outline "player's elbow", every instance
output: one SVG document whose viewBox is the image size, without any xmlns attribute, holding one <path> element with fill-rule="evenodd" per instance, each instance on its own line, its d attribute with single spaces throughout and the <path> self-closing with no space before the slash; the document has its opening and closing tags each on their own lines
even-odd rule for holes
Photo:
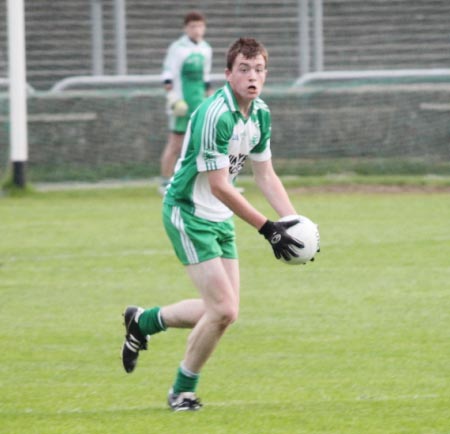
<svg viewBox="0 0 450 434">
<path fill-rule="evenodd" d="M 222 201 L 226 197 L 227 191 L 227 186 L 221 183 L 210 183 L 210 185 L 211 193 L 218 199 Z"/>
<path fill-rule="evenodd" d="M 234 187 L 230 183 L 228 177 L 228 167 L 223 169 L 216 170 L 208 173 L 208 178 L 211 194 L 216 198 L 223 203 L 228 206 L 230 205 L 230 201 L 233 201 L 233 196 L 235 192 Z"/>
</svg>

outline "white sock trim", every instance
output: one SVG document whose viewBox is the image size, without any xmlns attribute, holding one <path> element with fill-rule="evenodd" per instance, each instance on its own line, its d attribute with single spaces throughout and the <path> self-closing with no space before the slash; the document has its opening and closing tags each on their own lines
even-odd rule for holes
<svg viewBox="0 0 450 434">
<path fill-rule="evenodd" d="M 180 368 L 183 374 L 191 378 L 195 378 L 199 377 L 200 374 L 199 373 L 195 373 L 191 371 L 184 366 L 184 361 L 182 361 L 180 365 Z"/>
<path fill-rule="evenodd" d="M 159 324 L 164 331 L 168 328 L 166 326 L 161 315 L 161 308 L 158 312 L 157 317 Z"/>
</svg>

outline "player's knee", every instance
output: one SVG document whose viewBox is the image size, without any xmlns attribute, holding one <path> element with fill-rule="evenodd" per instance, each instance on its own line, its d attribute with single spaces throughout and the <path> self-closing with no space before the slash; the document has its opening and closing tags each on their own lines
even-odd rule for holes
<svg viewBox="0 0 450 434">
<path fill-rule="evenodd" d="M 232 305 L 234 304 L 228 304 L 230 305 L 223 306 L 219 313 L 218 320 L 219 324 L 225 328 L 232 324 L 233 323 L 237 320 L 239 311 L 238 306 Z"/>
</svg>

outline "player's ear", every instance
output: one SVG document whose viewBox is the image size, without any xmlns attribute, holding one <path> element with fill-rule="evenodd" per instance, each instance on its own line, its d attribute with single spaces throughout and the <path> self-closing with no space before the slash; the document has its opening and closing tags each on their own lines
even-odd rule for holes
<svg viewBox="0 0 450 434">
<path fill-rule="evenodd" d="M 225 70 L 225 76 L 228 82 L 229 77 L 231 74 L 231 70 L 227 68 Z"/>
</svg>

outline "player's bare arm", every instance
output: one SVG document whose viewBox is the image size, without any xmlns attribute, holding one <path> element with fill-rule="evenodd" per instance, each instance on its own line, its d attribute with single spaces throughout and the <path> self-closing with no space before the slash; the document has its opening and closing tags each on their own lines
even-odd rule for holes
<svg viewBox="0 0 450 434">
<path fill-rule="evenodd" d="M 259 230 L 267 220 L 267 218 L 252 206 L 228 181 L 228 168 L 225 168 L 208 172 L 208 178 L 212 192 L 217 198 L 242 219 Z"/>
<path fill-rule="evenodd" d="M 280 217 L 297 214 L 281 181 L 273 169 L 272 160 L 262 162 L 254 161 L 253 160 L 252 165 L 255 181 L 258 187 L 267 200 Z"/>
<path fill-rule="evenodd" d="M 256 228 L 270 243 L 277 259 L 283 258 L 287 260 L 297 255 L 292 248 L 295 246 L 302 248 L 303 244 L 294 239 L 287 233 L 287 229 L 297 223 L 297 220 L 278 222 L 274 222 L 268 219 L 253 207 L 233 186 L 228 183 L 228 167 L 222 169 L 208 172 L 208 177 L 210 184 L 212 193 L 237 215 L 245 221 Z"/>
</svg>

